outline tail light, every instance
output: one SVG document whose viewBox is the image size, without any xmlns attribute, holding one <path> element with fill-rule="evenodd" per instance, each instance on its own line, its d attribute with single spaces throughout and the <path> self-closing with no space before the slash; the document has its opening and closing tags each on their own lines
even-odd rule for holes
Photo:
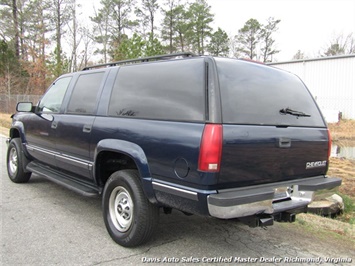
<svg viewBox="0 0 355 266">
<path fill-rule="evenodd" d="M 200 148 L 199 160 L 198 165 L 198 170 L 206 172 L 219 172 L 220 168 L 221 159 L 222 151 L 222 144 L 223 136 L 222 125 L 218 124 L 206 124 L 203 133 Z"/>
<path fill-rule="evenodd" d="M 330 158 L 331 152 L 332 140 L 331 135 L 329 129 L 327 130 L 328 132 L 328 160 Z"/>
</svg>

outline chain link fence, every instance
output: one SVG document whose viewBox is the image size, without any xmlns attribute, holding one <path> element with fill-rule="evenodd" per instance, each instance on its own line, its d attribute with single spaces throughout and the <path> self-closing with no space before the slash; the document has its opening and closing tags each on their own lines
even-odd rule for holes
<svg viewBox="0 0 355 266">
<path fill-rule="evenodd" d="M 14 113 L 16 110 L 16 106 L 18 102 L 32 102 L 33 104 L 37 104 L 41 97 L 41 95 L 14 95 L 0 94 L 0 113 Z"/>
</svg>

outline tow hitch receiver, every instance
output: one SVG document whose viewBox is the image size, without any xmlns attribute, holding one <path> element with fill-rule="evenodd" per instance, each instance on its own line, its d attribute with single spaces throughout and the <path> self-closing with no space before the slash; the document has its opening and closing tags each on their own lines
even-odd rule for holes
<svg viewBox="0 0 355 266">
<path fill-rule="evenodd" d="M 271 215 L 263 215 L 259 216 L 252 216 L 239 218 L 240 221 L 248 226 L 253 228 L 257 227 L 261 227 L 272 226 L 274 222 L 274 217 Z"/>
<path fill-rule="evenodd" d="M 291 223 L 295 222 L 296 218 L 296 213 L 283 212 L 276 214 L 272 215 L 268 215 L 264 214 L 265 215 L 254 216 L 239 218 L 240 221 L 245 224 L 253 228 L 256 227 L 261 227 L 272 226 L 274 222 L 274 221 L 281 222 L 287 222 Z"/>
<path fill-rule="evenodd" d="M 283 212 L 284 213 L 280 213 L 274 216 L 275 220 L 278 222 L 287 222 L 291 223 L 295 222 L 296 218 L 296 214 L 295 213 Z"/>
</svg>

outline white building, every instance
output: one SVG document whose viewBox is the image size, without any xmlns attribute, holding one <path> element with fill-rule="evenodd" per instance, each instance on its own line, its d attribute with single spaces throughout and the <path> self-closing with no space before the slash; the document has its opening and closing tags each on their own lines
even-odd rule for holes
<svg viewBox="0 0 355 266">
<path fill-rule="evenodd" d="M 355 54 L 352 55 L 337 56 L 312 59 L 305 59 L 286 62 L 270 63 L 269 65 L 292 72 L 300 77 L 304 82 L 313 95 L 322 111 L 323 114 L 328 122 L 337 122 L 339 111 L 344 119 L 355 119 Z"/>
</svg>

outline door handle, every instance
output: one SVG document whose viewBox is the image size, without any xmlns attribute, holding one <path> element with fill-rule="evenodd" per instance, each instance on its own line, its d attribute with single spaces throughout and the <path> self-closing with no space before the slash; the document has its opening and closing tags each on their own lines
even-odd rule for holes
<svg viewBox="0 0 355 266">
<path fill-rule="evenodd" d="M 90 125 L 84 125 L 83 130 L 84 133 L 90 133 L 92 128 L 92 126 Z"/>
<path fill-rule="evenodd" d="M 58 122 L 57 121 L 53 121 L 51 125 L 52 130 L 53 129 L 57 129 L 58 126 Z"/>
</svg>

